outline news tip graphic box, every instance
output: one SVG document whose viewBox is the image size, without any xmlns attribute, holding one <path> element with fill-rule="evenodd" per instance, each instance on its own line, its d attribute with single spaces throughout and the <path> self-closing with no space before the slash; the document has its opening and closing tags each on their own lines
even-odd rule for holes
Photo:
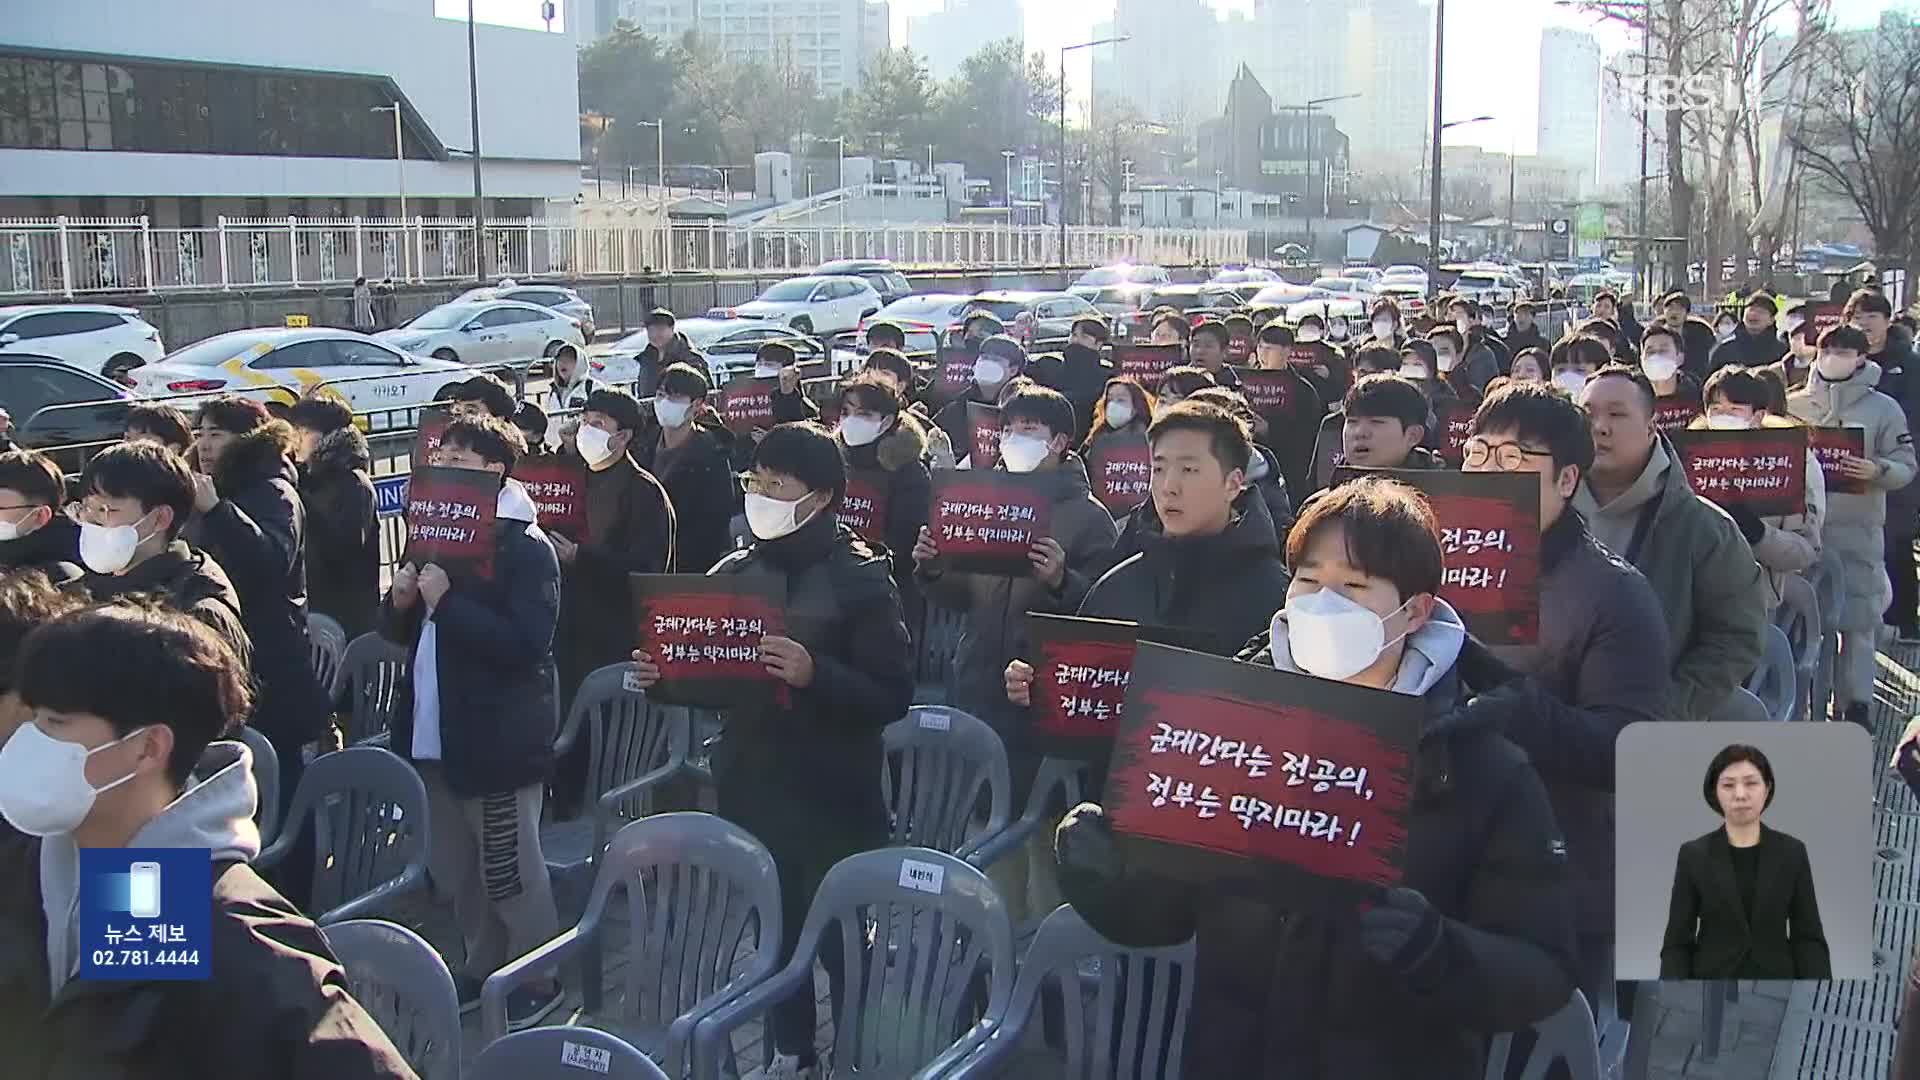
<svg viewBox="0 0 1920 1080">
<path fill-rule="evenodd" d="M 935 470 L 932 481 L 932 502 L 929 529 L 947 571 L 1023 576 L 1031 571 L 1030 548 L 1040 539 L 1051 535 L 1052 478 L 1040 473 L 1016 474 L 998 470 Z"/>
<path fill-rule="evenodd" d="M 493 574 L 495 518 L 501 484 L 500 476 L 490 471 L 429 466 L 412 470 L 407 489 L 407 540 L 401 562 L 421 567 L 436 563 L 454 577 L 469 576 L 489 581 Z"/>
<path fill-rule="evenodd" d="M 1136 653 L 1109 765 L 1104 806 L 1128 863 L 1201 887 L 1249 893 L 1299 909 L 1348 907 L 1402 881 L 1416 747 L 1425 706 L 1421 698 L 1339 683 L 1142 641 Z"/>
<path fill-rule="evenodd" d="M 1114 346 L 1115 365 L 1119 374 L 1132 377 L 1150 393 L 1157 393 L 1165 374 L 1170 370 L 1187 362 L 1184 347 L 1176 345 L 1126 344 Z"/>
<path fill-rule="evenodd" d="M 577 542 L 585 537 L 587 530 L 586 497 L 586 470 L 582 462 L 569 455 L 525 459 L 515 468 L 515 476 L 534 503 L 539 516 L 539 525 L 545 531 L 562 535 Z"/>
<path fill-rule="evenodd" d="M 1119 621 L 1029 612 L 1027 617 L 1034 677 L 1030 713 L 1033 745 L 1050 756 L 1102 762 L 1108 758 L 1124 707 L 1138 641 L 1150 641 L 1217 655 L 1228 649 L 1214 634 Z"/>
<path fill-rule="evenodd" d="M 719 709 L 754 707 L 787 701 L 786 686 L 768 671 L 759 651 L 763 637 L 787 634 L 785 579 L 757 574 L 690 575 L 672 574 L 632 574 L 629 579 L 640 646 L 661 670 L 661 680 L 648 695 L 663 704 Z"/>
<path fill-rule="evenodd" d="M 78 977 L 83 980 L 199 980 L 211 976 L 211 852 L 204 848 L 81 848 L 80 853 Z"/>
<path fill-rule="evenodd" d="M 1790 516 L 1805 512 L 1806 461 L 1809 443 L 1808 429 L 1796 426 L 1745 430 L 1685 430 L 1669 434 L 1694 492 L 1724 508 L 1742 507 L 1759 516 Z"/>
</svg>

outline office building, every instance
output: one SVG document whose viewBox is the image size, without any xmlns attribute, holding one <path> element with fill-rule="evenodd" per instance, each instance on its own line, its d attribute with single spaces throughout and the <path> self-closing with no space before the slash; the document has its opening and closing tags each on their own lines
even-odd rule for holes
<svg viewBox="0 0 1920 1080">
<path fill-rule="evenodd" d="M 1272 100 L 1250 69 L 1243 64 L 1230 86 L 1224 115 L 1201 123 L 1198 134 L 1200 175 L 1219 174 L 1227 189 L 1286 196 L 1304 212 L 1326 217 L 1328 203 L 1343 205 L 1347 193 L 1349 140 L 1327 113 L 1300 109 L 1275 110 Z"/>
<path fill-rule="evenodd" d="M 1021 0 L 945 0 L 941 8 L 924 15 L 908 18 L 907 46 L 925 60 L 934 79 L 945 81 L 957 74 L 966 59 L 989 45 L 1010 38 L 1024 42 L 1024 16 Z"/>
<path fill-rule="evenodd" d="M 1109 71 L 1114 79 L 1112 99 L 1127 101 L 1145 118 L 1187 132 L 1203 120 L 1219 115 L 1224 102 L 1225 81 L 1220 80 L 1211 59 L 1218 45 L 1218 20 L 1207 0 L 1116 0 L 1112 24 L 1114 35 L 1130 36 L 1130 41 L 1116 47 L 1119 51 Z"/>
<path fill-rule="evenodd" d="M 1273 96 L 1277 109 L 1323 98 L 1355 96 L 1326 104 L 1325 110 L 1349 139 L 1356 167 L 1371 171 L 1415 167 L 1422 153 L 1431 98 L 1433 10 L 1428 0 L 1255 0 L 1255 17 L 1248 32 L 1231 34 L 1224 47 L 1238 55 Z"/>
<path fill-rule="evenodd" d="M 890 47 L 890 7 L 886 0 L 621 0 L 620 17 L 662 40 L 676 40 L 693 31 L 716 45 L 723 55 L 768 61 L 783 60 L 812 75 L 820 92 L 830 99 L 859 85 L 868 58 Z"/>
<path fill-rule="evenodd" d="M 1583 187 L 1593 185 L 1600 136 L 1601 86 L 1601 65 L 1598 44 L 1590 33 L 1552 26 L 1543 31 L 1540 44 L 1539 95 L 1536 150 L 1541 157 L 1562 162 L 1582 177 Z"/>
</svg>

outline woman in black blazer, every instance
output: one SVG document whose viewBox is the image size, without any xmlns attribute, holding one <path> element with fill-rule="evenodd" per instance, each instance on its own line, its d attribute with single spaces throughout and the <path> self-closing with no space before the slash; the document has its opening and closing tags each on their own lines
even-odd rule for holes
<svg viewBox="0 0 1920 1080">
<path fill-rule="evenodd" d="M 1759 819 L 1774 795 L 1774 776 L 1766 757 L 1756 747 L 1734 744 L 1717 753 L 1702 783 L 1705 800 L 1726 821 L 1724 827 L 1680 846 L 1661 956 L 1661 979 L 1755 979 L 1822 980 L 1832 978 L 1829 952 L 1819 917 L 1811 868 L 1805 845 L 1794 837 L 1763 826 Z"/>
</svg>

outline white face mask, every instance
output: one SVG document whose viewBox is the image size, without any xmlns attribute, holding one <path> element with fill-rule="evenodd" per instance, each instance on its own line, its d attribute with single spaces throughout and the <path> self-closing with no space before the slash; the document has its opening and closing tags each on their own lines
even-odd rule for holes
<svg viewBox="0 0 1920 1080">
<path fill-rule="evenodd" d="M 1423 366 L 1403 364 L 1400 374 L 1404 377 L 1418 381 L 1425 381 L 1428 377 L 1428 370 Z"/>
<path fill-rule="evenodd" d="M 1471 327 L 1471 323 L 1469 319 L 1465 317 L 1460 317 L 1455 319 L 1455 328 L 1463 337 L 1469 334 Z"/>
<path fill-rule="evenodd" d="M 1827 382 L 1843 382 L 1851 378 L 1857 370 L 1856 362 L 1842 359 L 1823 352 L 1818 358 L 1815 365 L 1818 374 Z"/>
<path fill-rule="evenodd" d="M 1028 473 L 1038 468 L 1045 460 L 1051 451 L 1048 442 L 1033 436 L 1010 433 L 1002 436 L 1000 443 L 1001 459 L 1009 472 Z"/>
<path fill-rule="evenodd" d="M 25 517 L 14 521 L 0 520 L 0 542 L 6 542 L 16 540 L 27 534 L 24 529 L 24 522 L 33 516 L 35 510 L 29 509 Z"/>
<path fill-rule="evenodd" d="M 1570 370 L 1557 373 L 1552 377 L 1554 385 L 1569 395 L 1577 398 L 1587 384 L 1587 374 L 1576 370 Z"/>
<path fill-rule="evenodd" d="M 1285 616 L 1289 651 L 1295 664 L 1308 673 L 1324 679 L 1339 681 L 1351 678 L 1374 664 L 1385 649 L 1406 634 L 1389 641 L 1385 636 L 1385 619 L 1329 587 L 1316 592 L 1290 601 L 1283 612 L 1275 616 L 1269 632 L 1277 637 L 1281 615 Z M 1405 603 L 1391 615 L 1404 609 Z"/>
<path fill-rule="evenodd" d="M 866 446 L 879 438 L 886 422 L 883 418 L 861 415 L 848 415 L 841 420 L 838 430 L 843 441 L 850 447 Z"/>
<path fill-rule="evenodd" d="M 1453 371 L 1458 365 L 1458 357 L 1450 351 L 1436 351 L 1436 364 L 1439 370 L 1444 373 Z"/>
<path fill-rule="evenodd" d="M 597 466 L 613 456 L 613 451 L 610 445 L 613 435 L 599 428 L 583 424 L 577 431 L 575 439 L 576 445 L 583 459 L 591 466 Z"/>
<path fill-rule="evenodd" d="M 656 397 L 654 403 L 655 416 L 664 428 L 676 429 L 685 425 L 688 419 L 692 406 L 691 402 L 682 402 Z"/>
<path fill-rule="evenodd" d="M 1131 401 L 1108 401 L 1105 414 L 1107 423 L 1110 428 L 1117 430 L 1125 427 L 1134 420 L 1134 407 Z"/>
<path fill-rule="evenodd" d="M 1389 319 L 1374 319 L 1372 323 L 1372 329 L 1375 337 L 1383 339 L 1391 337 L 1394 332 L 1394 322 Z"/>
<path fill-rule="evenodd" d="M 79 552 L 83 564 L 92 572 L 105 575 L 119 573 L 127 568 L 141 543 L 150 538 L 139 535 L 139 521 L 129 525 L 109 526 L 82 523 L 80 527 Z"/>
<path fill-rule="evenodd" d="M 47 736 L 34 722 L 23 723 L 0 749 L 0 816 L 21 832 L 42 838 L 71 832 L 85 821 L 99 795 L 132 779 L 132 772 L 95 790 L 85 777 L 85 763 L 94 754 L 123 743 L 148 729 L 144 727 L 94 749 Z"/>
<path fill-rule="evenodd" d="M 1007 369 L 1005 364 L 997 360 L 985 358 L 977 359 L 974 366 L 974 381 L 982 388 L 996 387 L 1004 383 L 1007 377 Z"/>
<path fill-rule="evenodd" d="M 1296 341 L 1302 343 L 1309 343 L 1319 341 L 1322 337 L 1322 332 L 1320 328 L 1303 326 L 1296 333 Z"/>
<path fill-rule="evenodd" d="M 1736 325 L 1728 325 L 1717 328 L 1716 333 L 1717 340 L 1724 341 L 1731 339 L 1734 335 L 1736 330 Z"/>
<path fill-rule="evenodd" d="M 798 517 L 798 508 L 807 496 L 789 502 L 752 492 L 745 494 L 744 511 L 751 531 L 756 538 L 763 541 L 777 540 L 798 530 L 811 516 L 805 519 Z"/>
<path fill-rule="evenodd" d="M 1786 329 L 1789 334 L 1798 329 L 1803 324 L 1805 320 L 1803 316 L 1795 315 L 1788 315 L 1785 320 Z"/>
<path fill-rule="evenodd" d="M 1707 423 L 1709 428 L 1715 430 L 1742 430 L 1749 429 L 1753 426 L 1745 417 L 1735 414 L 1720 412 L 1707 414 Z"/>
<path fill-rule="evenodd" d="M 778 365 L 756 365 L 754 373 L 754 377 L 763 379 L 770 378 L 776 378 L 781 374 L 782 368 Z"/>
<path fill-rule="evenodd" d="M 1642 360 L 1643 371 L 1649 379 L 1655 382 L 1663 382 L 1674 379 L 1680 367 L 1679 358 L 1673 353 L 1661 352 L 1644 354 Z"/>
</svg>

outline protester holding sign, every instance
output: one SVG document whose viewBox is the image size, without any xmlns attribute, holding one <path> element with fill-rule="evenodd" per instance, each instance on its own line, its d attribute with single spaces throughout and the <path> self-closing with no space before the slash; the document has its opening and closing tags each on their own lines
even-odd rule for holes
<svg viewBox="0 0 1920 1080">
<path fill-rule="evenodd" d="M 924 604 L 914 572 L 912 550 L 930 514 L 930 473 L 924 459 L 927 451 L 926 421 L 910 411 L 890 380 L 869 373 L 849 379 L 840 392 L 840 419 L 835 435 L 847 464 L 847 490 L 840 512 L 841 521 L 871 544 L 885 545 L 909 628 L 923 625 Z"/>
<path fill-rule="evenodd" d="M 1075 319 L 1062 354 L 1037 357 L 1030 368 L 1035 381 L 1065 395 L 1073 406 L 1079 426 L 1074 442 L 1076 446 L 1085 441 L 1092 426 L 1092 418 L 1107 382 L 1117 374 L 1115 366 L 1101 355 L 1110 338 L 1110 330 L 1103 318 L 1089 316 Z"/>
<path fill-rule="evenodd" d="M 1554 346 L 1549 362 L 1552 385 L 1573 400 L 1578 400 L 1588 382 L 1595 373 L 1611 363 L 1611 357 L 1605 344 L 1595 338 L 1575 336 L 1563 339 Z"/>
<path fill-rule="evenodd" d="M 1675 289 L 1662 296 L 1657 305 L 1658 320 L 1679 337 L 1681 343 L 1684 368 L 1697 379 L 1704 379 L 1710 370 L 1711 355 L 1717 344 L 1716 333 L 1711 323 L 1692 316 L 1692 301 L 1683 290 Z"/>
<path fill-rule="evenodd" d="M 1398 375 L 1365 375 L 1348 393 L 1342 407 L 1342 454 L 1338 464 L 1364 468 L 1393 469 L 1430 469 L 1443 467 L 1439 456 L 1425 447 L 1430 408 L 1415 382 Z M 1332 479 L 1330 467 L 1320 489 L 1327 487 Z"/>
<path fill-rule="evenodd" d="M 1356 352 L 1371 347 L 1383 347 L 1391 349 L 1397 353 L 1407 340 L 1402 313 L 1398 304 L 1391 297 L 1381 297 L 1373 302 L 1370 311 L 1369 333 L 1350 346 Z"/>
<path fill-rule="evenodd" d="M 1462 358 L 1466 348 L 1464 335 L 1452 327 L 1444 326 L 1431 331 L 1428 338 L 1434 353 L 1434 369 L 1437 381 L 1443 385 L 1448 393 L 1469 405 L 1476 405 L 1483 395 L 1485 384 L 1500 373 L 1496 370 L 1484 380 L 1476 378 L 1473 367 L 1484 368 L 1493 363 L 1491 351 L 1483 346 L 1476 349 L 1477 359 L 1470 361 Z"/>
<path fill-rule="evenodd" d="M 306 512 L 306 545 L 309 607 L 338 621 L 350 639 L 375 630 L 380 594 L 380 534 L 368 443 L 354 423 L 351 408 L 337 400 L 309 396 L 295 403 L 289 414 L 297 439 L 294 449 L 298 478 L 298 491 Z"/>
<path fill-rule="evenodd" d="M 1782 600 L 1785 577 L 1809 571 L 1819 559 L 1827 496 L 1819 459 L 1811 448 L 1806 455 L 1804 512 L 1797 514 L 1759 516 L 1737 503 L 1726 508 L 1753 550 L 1754 557 L 1766 573 L 1768 611 L 1774 610 Z M 1794 426 L 1796 421 L 1769 415 L 1771 393 L 1766 383 L 1752 370 L 1737 365 L 1717 369 L 1708 379 L 1705 387 L 1706 415 L 1691 426 L 1698 428 L 1741 430 Z"/>
<path fill-rule="evenodd" d="M 1343 399 L 1340 407 L 1332 408 L 1318 425 L 1305 488 L 1296 489 L 1304 495 L 1323 489 L 1330 483 L 1333 470 L 1346 463 L 1344 443 L 1345 415 Z M 1354 353 L 1352 373 L 1355 384 L 1371 375 L 1400 372 L 1402 362 L 1399 353 L 1380 346 L 1366 346 Z"/>
<path fill-rule="evenodd" d="M 1777 329 L 1778 305 L 1774 298 L 1766 292 L 1753 292 L 1746 301 L 1740 325 L 1736 327 L 1732 338 L 1717 344 L 1710 357 L 1710 367 L 1715 370 L 1730 366 L 1759 367 L 1778 362 L 1788 350 Z"/>
<path fill-rule="evenodd" d="M 1106 937 L 1133 948 L 1171 945 L 1195 935 L 1199 958 L 1183 1070 L 1188 1076 L 1479 1078 L 1486 1036 L 1524 1028 L 1564 1005 L 1574 987 L 1571 903 L 1562 842 L 1538 777 L 1523 755 L 1482 716 L 1463 708 L 1455 665 L 1466 636 L 1455 614 L 1436 597 L 1443 563 L 1434 519 L 1418 495 L 1393 482 L 1367 477 L 1310 500 L 1287 542 L 1292 584 L 1270 630 L 1242 654 L 1247 663 L 1424 698 L 1427 716 L 1414 760 L 1400 883 L 1358 912 L 1317 908 L 1306 891 L 1255 898 L 1221 890 L 1195 891 L 1122 857 L 1102 808 L 1085 803 L 1068 815 L 1055 834 L 1063 888 L 1074 907 Z"/>
<path fill-rule="evenodd" d="M 1193 329 L 1189 344 L 1189 364 L 1207 372 L 1218 386 L 1237 386 L 1238 378 L 1229 364 L 1229 333 L 1223 321 L 1213 320 L 1201 324 Z"/>
<path fill-rule="evenodd" d="M 1837 553 L 1843 564 L 1847 595 L 1841 612 L 1823 613 L 1823 623 L 1840 631 L 1840 652 L 1835 678 L 1835 707 L 1845 719 L 1869 728 L 1874 679 L 1876 636 L 1893 594 L 1884 551 L 1888 493 L 1908 486 L 1915 477 L 1916 458 L 1905 414 L 1898 402 L 1876 389 L 1882 370 L 1868 358 L 1869 339 L 1852 325 L 1829 329 L 1820 341 L 1820 354 L 1806 388 L 1789 396 L 1789 409 L 1795 417 L 1817 428 L 1863 428 L 1866 456 L 1843 458 L 1837 465 L 1842 476 L 1866 484 L 1865 494 L 1831 493 L 1822 530 L 1823 549 Z"/>
<path fill-rule="evenodd" d="M 1246 424 L 1255 434 L 1246 480 L 1250 490 L 1259 494 L 1266 507 L 1278 533 L 1290 528 L 1294 518 L 1291 496 L 1274 451 L 1258 440 L 1268 427 L 1240 391 L 1223 387 L 1205 388 L 1191 396 L 1188 400 L 1213 404 L 1225 409 Z"/>
<path fill-rule="evenodd" d="M 31 716 L 0 748 L 0 937 L 7 942 L 5 970 L 0 972 L 0 1037 L 10 1078 L 134 1076 L 414 1078 L 415 1074 L 386 1035 L 349 993 L 347 978 L 314 924 L 247 865 L 262 845 L 251 816 L 258 798 L 246 748 L 227 739 L 250 713 L 248 669 L 216 633 L 178 613 L 117 604 L 70 612 L 49 590 L 34 604 L 41 623 L 20 647 L 14 691 Z M 144 952 L 153 964 L 104 981 L 79 982 L 98 937 L 86 931 L 89 912 L 80 895 L 108 875 L 84 875 L 91 856 L 126 848 L 164 850 L 139 856 L 198 856 L 201 875 L 211 866 L 211 919 L 203 875 L 198 915 L 206 937 Z M 195 982 L 184 968 L 158 968 L 160 955 L 192 949 L 205 974 Z M 169 923 L 191 922 L 184 904 L 164 910 Z M 102 658 L 111 658 L 113 677 L 98 677 Z M 19 588 L 0 578 L 0 595 Z M 24 615 L 8 597 L 0 607 Z"/>
<path fill-rule="evenodd" d="M 1882 292 L 1864 288 L 1853 295 L 1842 314 L 1867 336 L 1867 359 L 1880 367 L 1883 376 L 1875 389 L 1901 403 L 1910 433 L 1920 426 L 1920 356 L 1915 353 L 1912 331 L 1892 321 L 1892 304 Z M 1904 644 L 1920 644 L 1920 582 L 1916 581 L 1913 553 L 1916 533 L 1920 533 L 1920 486 L 1911 484 L 1888 492 L 1885 534 L 1886 570 L 1894 588 L 1884 622 L 1897 628 L 1898 639 Z"/>
<path fill-rule="evenodd" d="M 1241 389 L 1265 429 L 1255 433 L 1273 451 L 1290 495 L 1304 495 L 1312 481 L 1318 424 L 1332 398 L 1323 398 L 1312 369 L 1304 369 L 1292 362 L 1295 345 L 1288 341 L 1285 327 L 1275 322 L 1262 329 L 1255 340 L 1254 369 L 1241 380 Z M 1324 387 L 1329 391 L 1346 377 L 1345 371 L 1330 370 Z"/>
<path fill-rule="evenodd" d="M 1458 376 L 1448 380 L 1460 397 L 1477 401 L 1491 379 L 1505 372 L 1510 365 L 1511 355 L 1503 341 L 1484 324 L 1482 307 L 1471 297 L 1456 296 L 1448 300 L 1446 310 L 1452 322 L 1451 330 L 1455 337 L 1452 366 L 1448 366 L 1443 355 L 1440 371 L 1450 376 L 1457 370 Z M 1439 329 L 1430 337 L 1440 349 Z"/>
<path fill-rule="evenodd" d="M 1761 658 L 1761 634 L 1768 615 L 1760 569 L 1736 524 L 1720 508 L 1693 493 L 1675 451 L 1653 426 L 1654 393 L 1637 369 L 1614 364 L 1597 372 L 1587 385 L 1580 402 L 1588 411 L 1595 449 L 1593 469 L 1583 477 L 1573 504 L 1600 542 L 1642 571 L 1661 599 L 1668 627 L 1673 688 L 1668 718 L 1678 720 L 1710 720 L 1732 690 L 1745 684 Z"/>
<path fill-rule="evenodd" d="M 1656 392 L 1655 426 L 1663 433 L 1685 428 L 1703 412 L 1700 381 L 1681 368 L 1681 345 L 1679 335 L 1665 325 L 1657 323 L 1645 330 L 1641 343 L 1640 367 Z"/>
<path fill-rule="evenodd" d="M 1568 843 L 1573 878 L 1582 990 L 1594 1001 L 1612 971 L 1615 922 L 1613 803 L 1616 737 L 1629 723 L 1662 720 L 1667 716 L 1667 629 L 1660 602 L 1644 576 L 1596 541 L 1571 501 L 1594 460 L 1592 436 L 1580 407 L 1543 385 L 1516 385 L 1490 395 L 1477 411 L 1464 465 L 1467 472 L 1535 473 L 1539 476 L 1541 528 L 1538 637 L 1534 644 L 1493 648 L 1495 655 L 1529 677 L 1513 683 L 1503 671 L 1478 671 L 1463 658 L 1462 673 L 1476 691 L 1486 691 L 1469 708 L 1482 713 L 1529 756 L 1545 785 L 1554 815 Z M 1620 995 L 1621 1005 L 1630 1014 L 1631 995 Z"/>
<path fill-rule="evenodd" d="M 465 944 L 466 971 L 456 979 L 464 999 L 477 998 L 481 979 L 556 935 L 558 917 L 540 844 L 539 829 L 558 710 L 553 644 L 561 600 L 560 566 L 526 494 L 508 479 L 526 449 L 517 431 L 503 421 L 489 417 L 457 419 L 444 433 L 433 465 L 493 475 L 497 484 L 490 577 L 454 576 L 437 563 L 405 563 L 396 571 L 384 605 L 383 635 L 408 648 L 412 660 L 397 692 L 391 747 L 416 764 L 427 791 L 432 822 L 429 870 L 436 895 L 449 902 Z M 508 1025 L 515 1029 L 536 1023 L 560 1003 L 560 983 L 550 977 L 514 991 L 507 1002 Z"/>
<path fill-rule="evenodd" d="M 1310 312 L 1301 319 L 1295 338 L 1287 354 L 1287 366 L 1313 385 L 1319 402 L 1328 403 L 1338 400 L 1349 387 L 1352 377 L 1345 354 L 1339 349 L 1327 342 L 1323 319 L 1319 314 Z"/>
<path fill-rule="evenodd" d="M 1185 348 L 1189 343 L 1192 332 L 1192 326 L 1189 320 L 1178 312 L 1170 308 L 1165 310 L 1157 310 L 1153 315 L 1148 344 L 1159 346 L 1170 346 L 1177 345 Z"/>
<path fill-rule="evenodd" d="M 1118 521 L 1148 499 L 1150 456 L 1146 435 L 1155 407 L 1155 401 L 1132 377 L 1122 376 L 1109 380 L 1095 408 L 1092 430 L 1079 451 L 1086 464 L 1094 495 Z"/>
<path fill-rule="evenodd" d="M 513 391 L 499 378 L 488 372 L 479 372 L 438 395 L 435 400 L 449 402 L 449 412 L 454 417 L 473 417 L 488 415 L 504 420 L 511 420 L 516 408 Z"/>
<path fill-rule="evenodd" d="M 942 407 L 934 416 L 933 422 L 944 434 L 958 460 L 966 460 L 971 452 L 972 425 L 969 416 L 968 404 L 996 405 L 1001 391 L 1008 382 L 1024 373 L 1028 362 L 1027 351 L 1010 337 L 999 334 L 982 341 L 973 369 L 973 383 L 965 392 Z"/>
<path fill-rule="evenodd" d="M 653 405 L 653 421 L 632 448 L 637 464 L 659 479 L 673 505 L 676 524 L 675 565 L 686 572 L 699 572 L 715 564 L 731 547 L 728 528 L 739 504 L 732 465 L 733 434 L 711 419 L 705 404 L 712 385 L 704 369 L 677 362 L 662 372 Z"/>
<path fill-rule="evenodd" d="M 912 699 L 914 668 L 909 640 L 887 558 L 840 525 L 835 510 L 847 486 L 842 452 L 825 430 L 810 422 L 777 426 L 756 446 L 754 470 L 746 480 L 746 513 L 756 542 L 716 565 L 711 574 L 768 576 L 784 579 L 789 636 L 767 636 L 760 645 L 766 668 L 790 690 L 790 704 L 731 710 L 712 758 L 721 815 L 751 832 L 773 855 L 781 883 L 783 964 L 796 946 L 814 892 L 826 873 L 840 858 L 887 843 L 887 814 L 878 780 L 884 765 L 881 731 L 904 715 Z M 791 1075 L 814 1067 L 815 998 L 807 991 L 776 1005 L 771 1022 L 776 1071 Z M 632 654 L 642 688 L 657 684 L 661 669 L 645 651 Z M 838 981 L 842 948 L 832 931 L 821 951 L 831 980 Z"/>
</svg>

